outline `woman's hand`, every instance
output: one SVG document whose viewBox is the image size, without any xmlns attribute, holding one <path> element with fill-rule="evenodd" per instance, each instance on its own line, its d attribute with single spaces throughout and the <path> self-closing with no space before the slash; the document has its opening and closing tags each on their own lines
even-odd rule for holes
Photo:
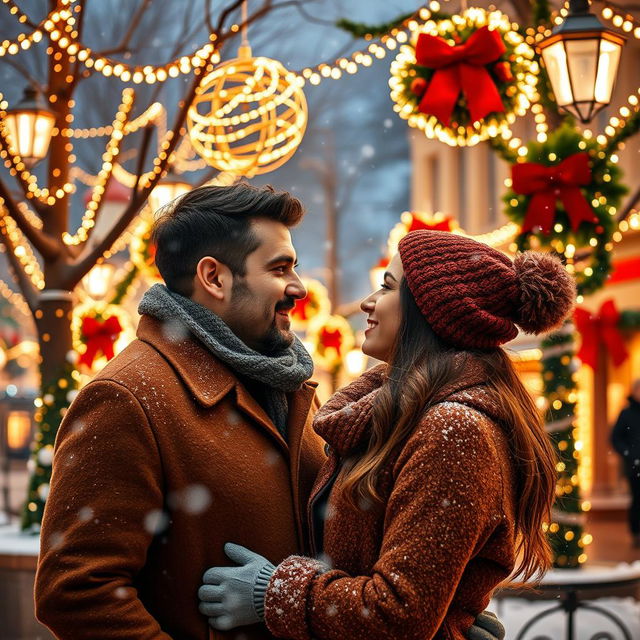
<svg viewBox="0 0 640 640">
<path fill-rule="evenodd" d="M 200 612 L 207 616 L 211 627 L 224 631 L 240 626 L 254 624 L 264 619 L 264 596 L 268 583 L 275 568 L 266 558 L 240 545 L 227 543 L 224 548 L 226 556 L 241 566 L 234 567 L 213 567 L 206 571 L 203 577 L 203 583 L 198 592 Z"/>
</svg>

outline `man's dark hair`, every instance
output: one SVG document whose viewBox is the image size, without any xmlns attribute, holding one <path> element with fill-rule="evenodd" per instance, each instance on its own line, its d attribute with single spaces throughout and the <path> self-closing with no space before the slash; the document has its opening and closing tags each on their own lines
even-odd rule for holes
<svg viewBox="0 0 640 640">
<path fill-rule="evenodd" d="M 193 292 L 193 280 L 198 262 L 205 256 L 212 256 L 228 266 L 234 275 L 245 276 L 246 257 L 258 248 L 260 242 L 253 232 L 251 225 L 252 219 L 265 218 L 279 222 L 289 227 L 295 226 L 304 215 L 304 208 L 300 201 L 287 192 L 274 190 L 271 186 L 255 187 L 243 182 L 232 186 L 205 186 L 196 188 L 175 200 L 158 212 L 153 228 L 151 241 L 156 247 L 155 263 L 168 288 L 188 298 Z"/>
</svg>

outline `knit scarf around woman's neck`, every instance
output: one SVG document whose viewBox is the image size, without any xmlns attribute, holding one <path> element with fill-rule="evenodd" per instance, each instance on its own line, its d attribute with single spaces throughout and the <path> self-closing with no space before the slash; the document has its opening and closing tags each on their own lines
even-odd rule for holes
<svg viewBox="0 0 640 640">
<path fill-rule="evenodd" d="M 183 296 L 171 291 L 165 285 L 155 284 L 144 295 L 137 310 L 141 314 L 146 314 L 166 322 L 180 322 L 218 358 L 227 365 L 237 374 L 264 385 L 261 404 L 280 432 L 286 440 L 286 424 L 288 409 L 286 393 L 296 391 L 313 373 L 313 361 L 298 338 L 288 347 L 269 355 L 265 355 L 250 348 L 231 331 L 221 318 L 203 306 Z"/>
</svg>

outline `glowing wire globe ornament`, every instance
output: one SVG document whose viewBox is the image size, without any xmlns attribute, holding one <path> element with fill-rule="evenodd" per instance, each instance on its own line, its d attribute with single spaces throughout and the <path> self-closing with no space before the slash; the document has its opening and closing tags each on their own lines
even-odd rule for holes
<svg viewBox="0 0 640 640">
<path fill-rule="evenodd" d="M 307 122 L 307 105 L 302 87 L 304 80 L 275 60 L 263 57 L 252 58 L 250 46 L 240 46 L 238 58 L 223 63 L 205 78 L 188 112 L 187 125 L 193 147 L 206 162 L 217 169 L 251 177 L 274 170 L 285 163 L 295 152 L 303 137 Z"/>
</svg>

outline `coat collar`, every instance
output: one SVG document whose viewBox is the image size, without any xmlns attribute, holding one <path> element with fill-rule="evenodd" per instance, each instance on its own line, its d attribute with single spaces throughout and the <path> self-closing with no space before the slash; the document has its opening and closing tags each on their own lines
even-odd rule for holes
<svg viewBox="0 0 640 640">
<path fill-rule="evenodd" d="M 169 362 L 200 405 L 206 408 L 211 408 L 221 401 L 225 396 L 235 389 L 236 403 L 241 409 L 275 437 L 283 448 L 288 449 L 287 444 L 264 410 L 245 388 L 234 373 L 199 342 L 179 323 L 166 323 L 147 315 L 142 315 L 136 337 L 154 348 Z M 312 396 L 317 383 L 308 381 L 302 384 L 301 390 L 293 393 L 291 403 L 297 395 Z M 289 423 L 297 412 L 290 411 Z M 293 410 L 297 403 L 292 403 Z"/>
<path fill-rule="evenodd" d="M 320 410 L 314 422 L 314 430 L 340 455 L 346 455 L 361 446 L 364 441 L 370 437 L 371 429 L 371 416 L 378 389 L 383 381 L 381 366 L 366 373 L 348 387 L 353 392 L 345 394 L 339 393 Z M 496 404 L 487 393 L 483 385 L 487 375 L 483 365 L 472 357 L 466 359 L 464 371 L 457 379 L 437 392 L 431 405 L 448 401 L 461 402 L 486 413 Z"/>
</svg>

